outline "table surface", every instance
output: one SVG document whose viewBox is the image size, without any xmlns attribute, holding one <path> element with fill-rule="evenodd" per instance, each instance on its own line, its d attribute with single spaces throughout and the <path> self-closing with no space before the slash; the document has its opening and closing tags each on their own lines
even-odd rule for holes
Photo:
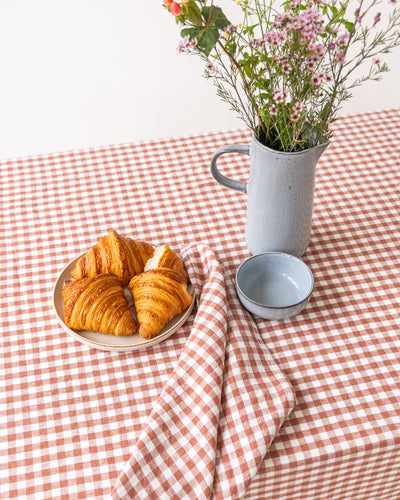
<svg viewBox="0 0 400 500">
<path fill-rule="evenodd" d="M 132 353 L 111 353 L 87 347 L 62 331 L 52 309 L 52 290 L 58 275 L 65 266 L 111 229 L 146 241 L 167 243 L 175 249 L 200 242 L 212 248 L 229 277 L 249 254 L 244 243 L 246 195 L 221 187 L 210 175 L 209 164 L 212 153 L 221 145 L 250 142 L 251 132 L 243 129 L 42 155 L 0 162 L 1 183 L 1 356 L 2 498 L 106 498 L 130 455 L 131 446 L 143 426 L 184 345 L 189 325 L 153 348 Z M 344 117 L 335 123 L 333 141 L 318 163 L 311 242 L 303 258 L 314 274 L 315 288 L 307 308 L 295 318 L 279 321 L 255 320 L 272 355 L 293 386 L 297 403 L 287 421 L 283 424 L 247 494 L 249 498 L 311 499 L 336 498 L 397 498 L 400 494 L 398 471 L 400 460 L 400 323 L 399 318 L 400 110 L 388 110 Z M 244 156 L 234 155 L 219 162 L 226 175 L 245 181 L 248 174 L 248 161 Z"/>
</svg>

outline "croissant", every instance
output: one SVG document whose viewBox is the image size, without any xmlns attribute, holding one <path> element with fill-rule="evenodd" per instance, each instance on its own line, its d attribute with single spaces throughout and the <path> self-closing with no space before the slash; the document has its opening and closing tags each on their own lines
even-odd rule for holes
<svg viewBox="0 0 400 500">
<path fill-rule="evenodd" d="M 147 262 L 144 269 L 145 271 L 153 269 L 163 268 L 167 268 L 172 269 L 183 276 L 187 282 L 189 278 L 185 268 L 182 260 L 178 256 L 168 245 L 164 244 L 159 246 L 154 249 L 154 254 Z"/>
<path fill-rule="evenodd" d="M 112 334 L 118 336 L 122 335 L 126 336 L 134 334 L 137 330 L 137 324 L 133 317 L 126 300 L 122 283 L 114 274 L 103 274 L 95 277 L 88 277 L 73 281 L 67 281 L 63 283 L 62 294 L 64 305 L 64 321 L 67 326 L 73 329 L 95 331 L 106 334 Z"/>
<path fill-rule="evenodd" d="M 139 335 L 144 338 L 149 340 L 158 335 L 164 327 L 176 316 L 185 310 L 192 303 L 192 298 L 187 289 L 186 279 L 182 275 L 173 270 L 166 268 L 158 268 L 160 269 L 146 271 L 139 275 L 133 277 L 128 286 L 132 294 L 134 300 L 139 326 Z"/>
<path fill-rule="evenodd" d="M 147 261 L 154 253 L 154 247 L 150 244 L 145 242 L 137 241 L 127 237 L 122 237 L 116 232 L 112 230 L 109 234 L 103 237 L 83 255 L 79 258 L 71 273 L 72 279 L 79 279 L 85 277 L 92 277 L 106 273 L 113 273 L 126 285 L 133 276 L 142 272 Z"/>
</svg>

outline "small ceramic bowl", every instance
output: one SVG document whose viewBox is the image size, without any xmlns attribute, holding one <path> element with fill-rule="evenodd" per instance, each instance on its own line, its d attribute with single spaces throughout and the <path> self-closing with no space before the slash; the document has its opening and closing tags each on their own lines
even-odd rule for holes
<svg viewBox="0 0 400 500">
<path fill-rule="evenodd" d="M 244 307 L 249 311 L 264 318 L 276 320 L 290 317 L 302 311 L 308 302 L 314 287 L 314 280 L 311 270 L 302 260 L 292 255 L 279 252 L 268 252 L 250 257 L 241 264 L 236 275 L 236 285 L 239 298 Z"/>
</svg>

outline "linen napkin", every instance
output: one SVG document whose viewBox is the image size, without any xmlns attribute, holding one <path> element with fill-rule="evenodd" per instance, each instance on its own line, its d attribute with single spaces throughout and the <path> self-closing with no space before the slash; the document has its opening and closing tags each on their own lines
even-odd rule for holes
<svg viewBox="0 0 400 500">
<path fill-rule="evenodd" d="M 294 406 L 295 396 L 292 386 L 271 356 L 250 314 L 245 311 L 238 300 L 233 280 L 224 276 L 222 268 L 212 250 L 206 246 L 192 245 L 180 251 L 199 301 L 192 329 L 173 372 L 154 407 L 145 428 L 134 445 L 131 456 L 115 484 L 112 494 L 113 500 L 134 499 L 234 499 L 243 495 L 256 473 L 274 437 Z"/>
</svg>

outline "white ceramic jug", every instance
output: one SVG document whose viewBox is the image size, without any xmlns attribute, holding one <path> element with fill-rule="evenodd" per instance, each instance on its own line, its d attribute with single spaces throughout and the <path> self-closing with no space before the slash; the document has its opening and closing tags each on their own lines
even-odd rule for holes
<svg viewBox="0 0 400 500">
<path fill-rule="evenodd" d="M 214 178 L 225 186 L 248 194 L 245 233 L 246 246 L 253 255 L 269 251 L 276 251 L 288 253 L 299 257 L 303 255 L 307 248 L 310 240 L 313 205 L 316 164 L 329 143 L 325 143 L 304 151 L 288 153 L 273 150 L 261 144 L 253 134 L 251 145 L 234 145 L 224 146 L 216 151 L 211 160 L 211 171 Z M 228 153 L 242 153 L 250 156 L 250 175 L 247 183 L 228 178 L 217 169 L 217 160 L 220 155 Z"/>
</svg>

